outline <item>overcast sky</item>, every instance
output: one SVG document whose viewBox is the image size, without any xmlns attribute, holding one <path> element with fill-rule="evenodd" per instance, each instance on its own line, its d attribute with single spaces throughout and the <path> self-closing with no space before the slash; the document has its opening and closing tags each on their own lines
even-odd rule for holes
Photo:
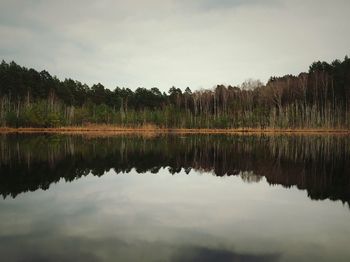
<svg viewBox="0 0 350 262">
<path fill-rule="evenodd" d="M 306 71 L 311 62 L 317 60 L 331 61 L 337 58 L 343 59 L 346 54 L 350 55 L 350 0 L 294 0 L 162 0 L 126 0 L 122 1 L 110 0 L 0 0 L 0 58 L 9 61 L 13 60 L 22 65 L 40 70 L 45 69 L 62 79 L 68 77 L 90 84 L 100 82 L 112 90 L 117 86 L 135 88 L 141 86 L 149 88 L 155 86 L 164 91 L 173 85 L 184 89 L 187 85 L 193 89 L 202 88 L 210 88 L 217 84 L 228 84 L 237 85 L 249 78 L 260 79 L 264 82 L 272 75 L 297 74 L 302 71 Z"/>
</svg>

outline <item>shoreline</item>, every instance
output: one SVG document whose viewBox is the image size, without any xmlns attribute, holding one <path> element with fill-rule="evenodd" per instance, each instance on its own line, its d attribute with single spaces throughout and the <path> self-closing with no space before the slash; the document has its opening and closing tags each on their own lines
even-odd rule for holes
<svg viewBox="0 0 350 262">
<path fill-rule="evenodd" d="M 70 126 L 71 127 L 47 128 L 16 128 L 0 127 L 0 134 L 13 133 L 51 133 L 74 134 L 144 134 L 148 133 L 161 134 L 329 134 L 350 135 L 350 129 L 326 129 L 322 128 L 318 129 L 299 129 L 265 128 L 267 129 L 253 128 L 215 129 L 199 128 L 190 129 L 188 128 L 168 128 L 146 127 L 140 127 L 136 128 L 130 127 L 104 126 L 84 126 L 80 127 Z"/>
</svg>

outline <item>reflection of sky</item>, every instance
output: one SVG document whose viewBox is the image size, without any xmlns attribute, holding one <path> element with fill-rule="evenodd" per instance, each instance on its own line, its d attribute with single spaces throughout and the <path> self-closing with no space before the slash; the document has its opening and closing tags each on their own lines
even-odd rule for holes
<svg viewBox="0 0 350 262">
<path fill-rule="evenodd" d="M 0 200 L 0 255 L 10 260 L 22 258 L 37 260 L 114 260 L 118 259 L 132 261 L 148 260 L 153 261 L 270 261 L 335 260 L 340 261 L 350 257 L 348 246 L 350 238 L 350 212 L 341 202 L 323 201 L 312 201 L 306 196 L 306 192 L 293 188 L 288 190 L 280 186 L 269 187 L 263 178 L 260 183 L 245 183 L 238 177 L 219 177 L 191 172 L 189 176 L 183 173 L 171 176 L 166 169 L 161 169 L 157 175 L 148 173 L 139 176 L 134 172 L 116 175 L 112 171 L 107 175 L 100 177 L 89 176 L 70 183 L 61 182 L 51 186 L 48 191 L 38 191 L 21 195 L 14 199 Z"/>
</svg>

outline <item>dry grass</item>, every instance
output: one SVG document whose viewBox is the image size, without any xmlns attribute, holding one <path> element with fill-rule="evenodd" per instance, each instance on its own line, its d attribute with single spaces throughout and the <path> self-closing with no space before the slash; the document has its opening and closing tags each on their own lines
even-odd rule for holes
<svg viewBox="0 0 350 262">
<path fill-rule="evenodd" d="M 138 127 L 125 127 L 109 125 L 98 125 L 74 126 L 51 128 L 10 128 L 4 127 L 0 128 L 0 133 L 55 133 L 78 134 L 106 135 L 121 134 L 140 134 L 144 135 L 163 134 L 171 133 L 174 134 L 335 134 L 350 135 L 350 129 L 282 129 L 278 128 L 274 129 L 270 128 L 265 129 L 253 128 L 222 129 L 210 129 L 204 128 L 200 129 L 196 128 L 192 129 L 182 128 L 160 128 L 150 124 Z"/>
</svg>

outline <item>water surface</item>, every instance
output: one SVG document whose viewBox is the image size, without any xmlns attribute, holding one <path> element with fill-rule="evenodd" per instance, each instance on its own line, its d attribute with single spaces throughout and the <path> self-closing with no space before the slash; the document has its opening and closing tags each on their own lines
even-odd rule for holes
<svg viewBox="0 0 350 262">
<path fill-rule="evenodd" d="M 350 139 L 345 136 L 298 136 L 186 135 L 89 137 L 61 135 L 34 135 L 0 135 L 0 194 L 4 197 L 0 201 L 0 256 L 7 261 L 77 261 L 262 261 L 348 261 L 350 257 L 349 243 L 350 239 Z"/>
</svg>

